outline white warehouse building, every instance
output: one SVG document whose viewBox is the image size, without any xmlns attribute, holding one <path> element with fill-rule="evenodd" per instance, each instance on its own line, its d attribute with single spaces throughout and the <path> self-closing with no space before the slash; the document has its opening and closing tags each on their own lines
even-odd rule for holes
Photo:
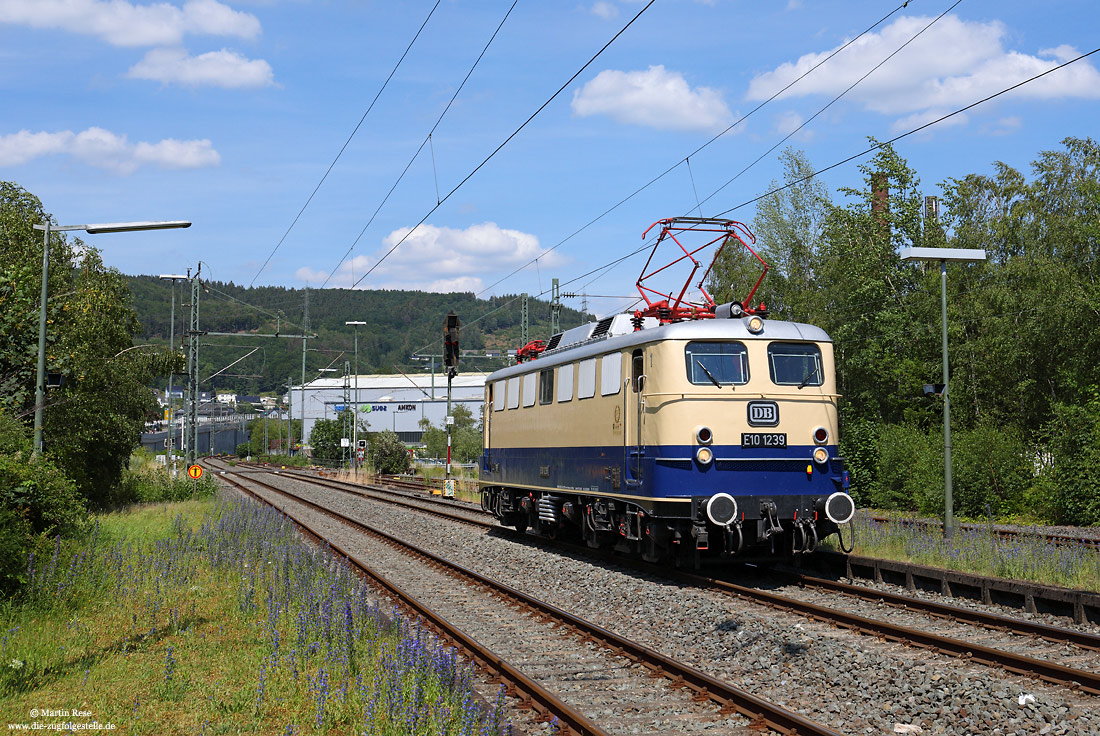
<svg viewBox="0 0 1100 736">
<path fill-rule="evenodd" d="M 419 444 L 423 433 L 419 423 L 426 417 L 434 426 L 443 427 L 447 412 L 447 380 L 444 374 L 373 374 L 347 377 L 347 385 L 344 377 L 316 379 L 301 386 L 294 386 L 291 392 L 293 417 L 298 420 L 304 417 L 303 432 L 308 441 L 313 425 L 318 419 L 338 419 L 345 403 L 345 384 L 348 388 L 353 404 L 357 406 L 361 426 L 371 431 L 394 430 L 406 444 Z M 452 407 L 458 403 L 469 409 L 475 420 L 480 420 L 484 398 L 484 385 L 488 373 L 460 373 L 452 380 Z"/>
</svg>

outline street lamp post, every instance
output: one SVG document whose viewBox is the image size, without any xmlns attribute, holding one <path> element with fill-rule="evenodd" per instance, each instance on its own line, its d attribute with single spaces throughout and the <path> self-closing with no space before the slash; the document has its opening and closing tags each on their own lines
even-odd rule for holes
<svg viewBox="0 0 1100 736">
<path fill-rule="evenodd" d="M 950 397 L 948 347 L 946 287 L 947 281 L 947 261 L 966 263 L 981 262 L 986 259 L 986 251 L 981 249 L 911 247 L 900 250 L 900 258 L 904 261 L 939 261 L 941 274 L 942 369 L 944 406 L 944 495 L 945 505 L 943 526 L 945 539 L 952 540 L 954 531 L 952 481 L 951 437 L 950 432 Z"/>
<path fill-rule="evenodd" d="M 169 408 L 168 412 L 169 420 L 167 446 L 167 466 L 172 476 L 176 475 L 173 452 L 174 414 L 171 397 L 173 380 L 173 372 L 169 371 L 169 376 L 166 400 Z M 158 279 L 170 281 L 171 287 L 170 336 L 169 347 L 170 351 L 174 351 L 174 320 L 175 286 L 177 281 L 186 280 L 188 276 L 175 274 L 162 274 Z"/>
<path fill-rule="evenodd" d="M 44 240 L 40 310 L 34 421 L 34 455 L 42 452 L 43 412 L 45 400 L 45 354 L 47 311 L 50 231 L 76 231 L 81 230 L 91 234 L 184 228 L 191 227 L 191 221 L 153 221 L 60 226 L 47 222 L 33 224 L 33 229 L 44 231 Z"/>
<path fill-rule="evenodd" d="M 357 330 L 359 326 L 365 326 L 365 321 L 346 321 L 345 326 L 353 326 L 354 338 L 354 399 L 352 402 L 352 442 L 353 462 L 354 476 L 358 476 L 359 465 L 357 435 L 358 411 L 359 402 L 358 385 L 357 348 Z"/>
</svg>

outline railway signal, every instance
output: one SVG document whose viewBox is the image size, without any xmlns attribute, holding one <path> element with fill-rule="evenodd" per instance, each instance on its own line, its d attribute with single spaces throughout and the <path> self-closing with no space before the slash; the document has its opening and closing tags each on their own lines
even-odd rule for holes
<svg viewBox="0 0 1100 736">
<path fill-rule="evenodd" d="M 444 361 L 449 373 L 453 373 L 459 362 L 459 337 L 460 323 L 456 314 L 450 312 L 446 317 L 444 325 Z"/>
</svg>

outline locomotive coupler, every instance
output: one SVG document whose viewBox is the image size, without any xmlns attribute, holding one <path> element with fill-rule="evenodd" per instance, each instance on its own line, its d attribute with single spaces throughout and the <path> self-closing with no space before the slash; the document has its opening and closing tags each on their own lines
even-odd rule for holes
<svg viewBox="0 0 1100 736">
<path fill-rule="evenodd" d="M 738 554 L 743 550 L 744 544 L 744 537 L 740 520 L 729 525 L 725 529 L 725 534 L 726 550 L 730 556 L 734 556 Z"/>
<path fill-rule="evenodd" d="M 695 550 L 705 550 L 709 549 L 709 539 L 707 529 L 703 526 L 696 525 L 692 527 L 692 536 L 695 540 Z"/>
<path fill-rule="evenodd" d="M 760 522 L 762 529 L 762 539 L 768 539 L 775 535 L 783 533 L 782 527 L 778 519 L 777 509 L 775 503 L 770 501 L 762 501 L 760 506 L 761 516 Z"/>
</svg>

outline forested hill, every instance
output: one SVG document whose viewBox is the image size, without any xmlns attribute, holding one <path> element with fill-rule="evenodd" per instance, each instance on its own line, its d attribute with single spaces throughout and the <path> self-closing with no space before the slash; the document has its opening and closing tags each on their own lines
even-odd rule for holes
<svg viewBox="0 0 1100 736">
<path fill-rule="evenodd" d="M 412 372 L 429 365 L 412 360 L 413 352 L 441 354 L 444 315 L 453 310 L 462 321 L 461 350 L 513 349 L 519 347 L 521 328 L 521 301 L 513 295 L 478 300 L 472 293 L 443 294 L 413 291 L 309 289 L 309 334 L 316 334 L 307 354 L 307 380 L 318 376 L 318 370 L 330 365 L 341 370 L 344 360 L 352 360 L 353 332 L 344 322 L 359 320 L 367 324 L 359 329 L 359 373 Z M 200 330 L 214 332 L 241 332 L 239 337 L 204 336 L 200 346 L 200 376 L 204 379 L 257 347 L 261 349 L 214 380 L 215 387 L 253 393 L 280 389 L 291 375 L 297 383 L 301 378 L 302 340 L 249 337 L 249 333 L 301 334 L 307 290 L 272 287 L 247 288 L 211 280 L 200 297 Z M 146 341 L 159 342 L 168 340 L 171 303 L 171 284 L 152 276 L 127 277 Z M 550 335 L 550 303 L 531 298 L 528 305 L 531 339 L 547 339 Z M 176 343 L 181 345 L 187 325 L 190 284 L 176 285 Z M 572 327 L 593 319 L 578 311 L 562 307 L 561 328 Z M 467 371 L 496 369 L 504 362 L 469 358 L 460 366 Z"/>
</svg>

